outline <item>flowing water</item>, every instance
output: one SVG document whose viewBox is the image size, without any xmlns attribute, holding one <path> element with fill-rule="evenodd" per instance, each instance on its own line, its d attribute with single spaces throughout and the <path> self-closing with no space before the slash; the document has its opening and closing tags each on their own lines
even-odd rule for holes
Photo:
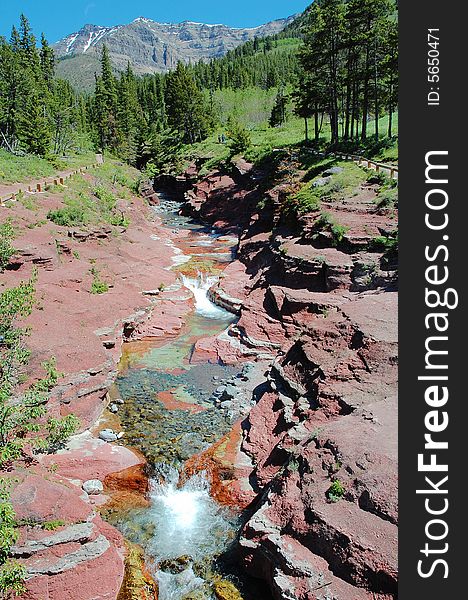
<svg viewBox="0 0 468 600">
<path fill-rule="evenodd" d="M 211 319 L 224 319 L 229 318 L 230 313 L 214 304 L 208 297 L 208 290 L 218 281 L 218 277 L 214 276 L 208 276 L 202 273 L 198 273 L 197 277 L 188 277 L 184 275 L 181 275 L 181 279 L 185 287 L 191 291 L 195 299 L 195 310 L 198 314 Z"/>
<path fill-rule="evenodd" d="M 132 511 L 122 516 L 117 523 L 127 538 L 142 545 L 159 588 L 159 600 L 215 600 L 212 584 L 217 558 L 231 546 L 239 526 L 239 515 L 220 505 L 211 497 L 209 479 L 205 473 L 199 473 L 186 480 L 181 479 L 180 474 L 186 460 L 209 447 L 231 429 L 232 425 L 225 413 L 215 406 L 211 395 L 220 382 L 236 375 L 240 369 L 209 362 L 191 363 L 194 343 L 200 338 L 220 334 L 235 320 L 234 316 L 211 302 L 208 297 L 208 290 L 218 280 L 216 275 L 200 272 L 194 276 L 180 275 L 181 284 L 194 296 L 194 311 L 182 333 L 163 342 L 128 344 L 124 352 L 121 371 L 117 381 L 118 393 L 126 401 L 120 416 L 125 429 L 127 442 L 143 452 L 154 469 L 150 484 L 150 508 Z M 178 205 L 165 200 L 156 210 L 168 228 L 190 230 L 189 237 L 184 239 L 184 252 L 176 251 L 174 265 L 184 265 L 188 247 L 192 258 L 198 254 L 203 261 L 210 259 L 216 266 L 233 259 L 235 239 L 223 238 L 191 220 L 177 214 Z M 249 597 L 261 600 L 267 596 L 257 594 Z"/>
<path fill-rule="evenodd" d="M 210 586 L 205 579 L 209 560 L 222 552 L 233 538 L 236 526 L 236 520 L 232 514 L 219 506 L 210 496 L 210 486 L 204 473 L 196 474 L 181 485 L 179 479 L 179 469 L 163 463 L 158 466 L 151 484 L 150 496 L 151 506 L 148 510 L 140 512 L 135 519 L 140 527 L 154 532 L 146 544 L 145 550 L 151 561 L 158 584 L 160 600 L 180 600 L 190 593 L 197 590 L 199 598 L 211 598 Z M 130 532 L 126 531 L 124 525 L 123 530 L 128 536 Z"/>
</svg>

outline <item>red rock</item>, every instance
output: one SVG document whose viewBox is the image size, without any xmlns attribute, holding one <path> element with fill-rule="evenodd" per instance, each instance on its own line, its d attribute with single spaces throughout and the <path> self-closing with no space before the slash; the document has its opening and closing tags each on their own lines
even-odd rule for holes
<svg viewBox="0 0 468 600">
<path fill-rule="evenodd" d="M 92 508 L 77 493 L 76 487 L 70 484 L 60 483 L 56 481 L 49 481 L 42 476 L 31 474 L 25 477 L 12 491 L 11 497 L 18 520 L 30 520 L 38 522 L 60 520 L 73 523 L 79 521 L 86 521 L 92 513 Z"/>
<path fill-rule="evenodd" d="M 84 481 L 92 479 L 98 479 L 102 481 L 109 475 L 137 465 L 141 465 L 144 461 L 128 448 L 115 444 L 110 444 L 92 436 L 88 431 L 75 437 L 68 443 L 68 448 L 55 454 L 42 456 L 41 461 L 47 469 L 53 465 L 62 476 L 72 479 Z"/>
<path fill-rule="evenodd" d="M 53 575 L 39 575 L 27 581 L 28 592 L 20 597 L 26 600 L 63 600 L 71 598 L 78 600 L 90 600 L 96 598 L 107 600 L 115 600 L 122 584 L 124 573 L 124 546 L 122 537 L 111 527 L 101 521 L 99 522 L 100 534 L 99 540 L 107 540 L 108 549 L 101 553 L 100 552 L 107 545 L 101 542 L 101 546 L 88 550 L 91 556 L 96 556 L 86 560 L 83 555 L 81 562 L 76 558 L 74 567 Z M 50 560 L 51 569 L 59 562 Z M 74 550 L 75 553 L 84 552 L 83 547 Z M 68 557 L 68 561 L 73 554 L 73 550 Z M 42 568 L 46 568 L 42 561 Z"/>
<path fill-rule="evenodd" d="M 379 255 L 368 255 L 368 243 L 382 231 L 392 231 L 396 225 L 395 215 L 375 213 L 375 191 L 364 187 L 356 195 L 323 207 L 347 230 L 342 241 L 336 241 L 329 231 L 316 231 L 317 212 L 302 217 L 298 232 L 286 228 L 280 207 L 292 187 L 282 183 L 264 193 L 265 210 L 257 211 L 254 193 L 247 183 L 241 192 L 238 183 L 221 173 L 211 175 L 197 185 L 188 199 L 196 213 L 213 223 L 228 227 L 241 222 L 243 228 L 238 255 L 245 268 L 234 263 L 226 271 L 228 278 L 213 289 L 213 297 L 223 302 L 223 293 L 241 300 L 239 321 L 230 330 L 234 350 L 228 351 L 217 338 L 197 341 L 194 357 L 204 359 L 246 352 L 271 354 L 273 386 L 262 393 L 243 425 L 242 453 L 253 461 L 250 482 L 260 493 L 259 502 L 243 531 L 240 542 L 243 564 L 252 575 L 266 579 L 275 599 L 320 600 L 333 596 L 339 600 L 389 599 L 395 597 L 397 576 L 397 503 L 396 402 L 397 374 L 396 293 L 385 290 L 395 289 L 396 273 L 384 274 Z M 346 493 L 337 503 L 330 502 L 328 492 L 334 479 L 341 481 Z M 216 471 L 218 462 L 207 452 L 198 461 L 208 469 Z M 226 197 L 237 200 L 239 210 L 235 211 Z M 283 226 L 281 230 L 271 231 L 275 224 Z M 359 295 L 356 290 L 375 289 Z M 222 336 L 222 343 L 229 343 L 229 336 Z M 285 159 L 284 172 L 291 174 Z M 239 457 L 229 456 L 234 465 Z"/>
</svg>

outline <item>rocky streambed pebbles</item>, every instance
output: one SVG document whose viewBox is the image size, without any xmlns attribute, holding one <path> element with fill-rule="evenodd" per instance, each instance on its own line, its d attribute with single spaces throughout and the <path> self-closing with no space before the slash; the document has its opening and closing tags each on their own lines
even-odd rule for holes
<svg viewBox="0 0 468 600">
<path fill-rule="evenodd" d="M 267 365 L 260 363 L 246 363 L 240 368 L 207 363 L 193 365 L 179 373 L 140 369 L 130 370 L 118 378 L 117 386 L 126 403 L 119 405 L 119 416 L 125 430 L 126 442 L 140 449 L 151 463 L 167 462 L 180 465 L 195 454 L 202 452 L 231 430 L 233 423 L 246 415 L 255 404 L 257 395 L 268 383 L 265 376 Z M 98 434 L 107 441 L 116 441 L 115 432 L 106 429 Z M 177 401 L 179 394 L 183 401 Z M 165 400 L 168 395 L 170 400 Z"/>
</svg>

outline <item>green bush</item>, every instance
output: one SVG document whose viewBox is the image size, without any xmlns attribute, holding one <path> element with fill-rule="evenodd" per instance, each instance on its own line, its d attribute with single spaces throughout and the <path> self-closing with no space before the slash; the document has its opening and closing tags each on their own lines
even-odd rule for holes
<svg viewBox="0 0 468 600">
<path fill-rule="evenodd" d="M 18 538 L 18 531 L 15 512 L 10 499 L 10 492 L 13 482 L 11 479 L 0 478 L 0 597 L 5 598 L 23 593 L 26 589 L 24 583 L 26 576 L 26 570 L 23 566 L 9 558 L 11 548 L 16 542 Z"/>
<path fill-rule="evenodd" d="M 9 263 L 12 256 L 16 253 L 16 249 L 12 246 L 11 242 L 15 237 L 15 231 L 10 218 L 6 222 L 0 225 L 0 271 L 3 271 Z"/>
<path fill-rule="evenodd" d="M 94 267 L 89 271 L 93 275 L 93 279 L 91 287 L 91 293 L 97 295 L 106 293 L 109 289 L 109 285 L 105 281 L 101 279 L 99 271 Z"/>
<path fill-rule="evenodd" d="M 344 495 L 346 491 L 342 483 L 337 479 L 332 482 L 332 484 L 326 493 L 329 500 L 333 502 L 338 502 Z"/>
<path fill-rule="evenodd" d="M 382 171 L 369 170 L 366 179 L 367 183 L 372 184 L 381 185 L 385 185 L 388 179 L 388 178 L 384 172 Z"/>
<path fill-rule="evenodd" d="M 27 574 L 26 568 L 19 563 L 13 560 L 6 560 L 0 567 L 0 592 L 4 598 L 8 598 L 12 595 L 17 596 L 23 594 L 26 590 L 25 582 Z"/>
<path fill-rule="evenodd" d="M 228 121 L 228 136 L 230 139 L 229 144 L 231 151 L 233 155 L 246 153 L 245 152 L 251 147 L 252 143 L 251 136 L 248 130 L 242 125 L 231 117 Z"/>
<path fill-rule="evenodd" d="M 322 212 L 320 216 L 315 223 L 314 229 L 318 231 L 329 231 L 332 235 L 332 240 L 334 245 L 341 243 L 345 235 L 349 229 L 348 227 L 338 224 L 330 214 L 326 212 Z"/>
<path fill-rule="evenodd" d="M 47 218 L 58 226 L 72 227 L 85 225 L 89 223 L 89 218 L 83 206 L 72 205 L 55 210 L 48 211 Z"/>
<path fill-rule="evenodd" d="M 50 447 L 49 436 L 45 433 L 44 420 L 47 414 L 47 404 L 50 390 L 55 386 L 59 377 L 55 364 L 55 358 L 43 363 L 46 376 L 26 387 L 17 388 L 23 377 L 22 369 L 28 362 L 30 354 L 23 343 L 27 332 L 16 325 L 16 320 L 25 318 L 30 314 L 35 301 L 35 274 L 31 280 L 16 287 L 7 289 L 0 294 L 0 388 L 0 467 L 23 456 L 24 447 L 29 446 L 36 450 L 44 450 Z M 67 434 L 71 431 L 69 418 L 65 418 L 62 430 Z M 58 420 L 55 429 L 59 427 L 60 420 Z"/>
<path fill-rule="evenodd" d="M 390 209 L 396 207 L 398 204 L 398 190 L 395 188 L 391 188 L 389 189 L 385 189 L 379 193 L 376 199 L 376 204 L 379 209 Z"/>
<path fill-rule="evenodd" d="M 75 415 L 71 414 L 61 418 L 49 418 L 46 425 L 47 433 L 46 441 L 49 451 L 54 451 L 64 446 L 67 440 L 79 429 L 80 423 L 79 419 Z"/>
<path fill-rule="evenodd" d="M 62 520 L 50 520 L 52 521 L 43 522 L 41 526 L 43 530 L 50 531 L 54 531 L 59 528 L 67 524 Z"/>
<path fill-rule="evenodd" d="M 96 179 L 98 183 L 94 186 L 87 177 L 75 176 L 67 182 L 68 187 L 64 196 L 63 206 L 58 209 L 49 211 L 47 218 L 58 225 L 68 227 L 81 227 L 103 223 L 121 227 L 128 227 L 129 221 L 123 212 L 117 210 L 118 197 L 125 198 L 130 198 L 139 181 L 132 169 L 123 165 L 117 165 L 113 162 L 108 162 L 98 169 L 88 169 L 88 174 Z"/>
<path fill-rule="evenodd" d="M 396 232 L 387 236 L 384 235 L 375 237 L 369 244 L 369 249 L 372 251 L 388 253 L 396 252 L 398 249 L 398 238 Z"/>
<path fill-rule="evenodd" d="M 102 186 L 97 186 L 93 191 L 94 195 L 100 202 L 100 208 L 103 213 L 112 212 L 115 208 L 117 200 L 111 191 Z"/>
<path fill-rule="evenodd" d="M 320 208 L 320 201 L 321 195 L 320 188 L 314 188 L 311 182 L 306 184 L 297 192 L 288 197 L 285 203 L 286 212 L 291 212 L 296 215 L 300 215 L 319 210 Z"/>
</svg>

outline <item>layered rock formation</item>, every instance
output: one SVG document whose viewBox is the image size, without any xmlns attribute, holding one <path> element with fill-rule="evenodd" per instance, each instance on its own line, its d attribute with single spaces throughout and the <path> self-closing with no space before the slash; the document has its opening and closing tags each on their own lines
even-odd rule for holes
<svg viewBox="0 0 468 600">
<path fill-rule="evenodd" d="M 27 342 L 31 355 L 27 376 L 32 379 L 43 376 L 42 362 L 54 355 L 61 376 L 49 402 L 49 413 L 54 416 L 73 413 L 79 417 L 83 433 L 73 437 L 66 449 L 55 454 L 28 454 L 15 465 L 6 465 L 0 476 L 16 481 L 11 497 L 20 527 L 20 536 L 12 555 L 28 569 L 26 600 L 55 600 L 63 598 L 115 600 L 123 583 L 127 551 L 122 536 L 99 516 L 99 508 L 105 504 L 142 502 L 147 480 L 142 470 L 143 459 L 122 445 L 106 443 L 86 431 L 95 425 L 109 401 L 108 391 L 114 380 L 124 339 L 175 333 L 182 327 L 184 314 L 190 311 L 189 295 L 175 295 L 171 289 L 178 276 L 170 271 L 172 239 L 141 197 L 122 200 L 122 211 L 131 223 L 125 231 L 115 227 L 92 227 L 80 229 L 58 226 L 47 220 L 48 211 L 62 207 L 63 195 L 57 187 L 47 192 L 2 208 L 4 218 L 14 220 L 17 236 L 13 243 L 18 251 L 2 275 L 2 286 L 12 287 L 28 279 L 37 268 L 36 303 L 26 324 L 31 330 Z M 110 286 L 105 294 L 91 294 L 93 265 Z M 86 174 L 84 178 L 94 182 L 94 176 Z"/>
<path fill-rule="evenodd" d="M 210 174 L 188 192 L 185 210 L 219 226 L 237 230 L 240 235 L 239 258 L 227 270 L 211 295 L 241 316 L 226 338 L 211 341 L 212 352 L 228 362 L 235 360 L 232 348 L 237 348 L 237 358 L 270 360 L 271 368 L 254 407 L 242 424 L 241 454 L 254 466 L 244 477 L 256 494 L 252 515 L 241 532 L 239 547 L 241 561 L 250 574 L 267 580 L 275 600 L 352 599 L 393 598 L 396 593 L 397 571 L 397 278 L 395 258 L 375 249 L 374 238 L 396 228 L 396 211 L 376 209 L 376 186 L 360 184 L 354 196 L 330 199 L 326 207 L 344 227 L 342 240 L 337 241 L 328 231 L 317 231 L 318 212 L 307 213 L 295 225 L 285 219 L 281 206 L 294 184 L 278 176 L 273 188 L 268 177 L 243 165 L 241 169 Z M 287 160 L 279 163 L 276 173 L 288 172 Z M 238 457 L 237 462 L 245 468 L 246 461 Z"/>
</svg>

